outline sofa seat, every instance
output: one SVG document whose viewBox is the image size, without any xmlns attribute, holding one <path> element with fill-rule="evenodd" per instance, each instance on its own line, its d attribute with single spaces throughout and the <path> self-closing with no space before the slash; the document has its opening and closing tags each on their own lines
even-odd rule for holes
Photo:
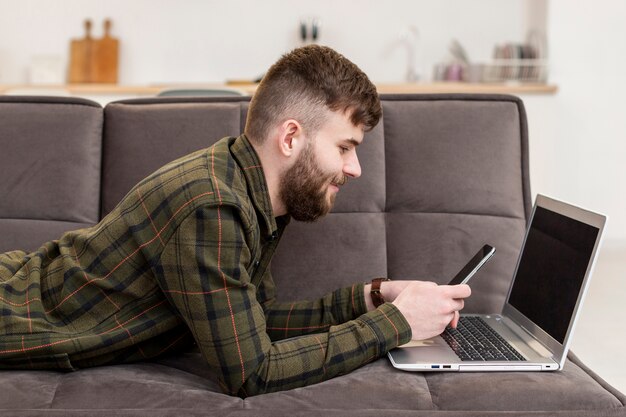
<svg viewBox="0 0 626 417">
<path fill-rule="evenodd" d="M 95 368 L 67 373 L 52 371 L 13 371 L 13 384 L 4 386 L 0 393 L 0 413 L 13 416 L 48 415 L 76 416 L 83 415 L 131 416 L 136 415 L 221 415 L 324 415 L 325 409 L 334 414 L 347 415 L 356 414 L 355 405 L 359 405 L 359 415 L 404 415 L 483 416 L 493 414 L 547 416 L 585 416 L 592 412 L 608 416 L 624 415 L 624 398 L 571 355 L 562 372 L 432 373 L 405 372 L 394 369 L 386 358 L 380 359 L 349 374 L 312 386 L 242 399 L 222 394 L 198 353 L 187 353 L 176 357 L 168 357 L 154 363 L 142 363 Z"/>
</svg>

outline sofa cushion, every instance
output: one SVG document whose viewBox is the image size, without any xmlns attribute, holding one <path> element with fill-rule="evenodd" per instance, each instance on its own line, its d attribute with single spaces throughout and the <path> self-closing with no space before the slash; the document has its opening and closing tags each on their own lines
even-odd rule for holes
<svg viewBox="0 0 626 417">
<path fill-rule="evenodd" d="M 58 237 L 61 232 L 97 223 L 99 219 L 101 162 L 102 108 L 96 103 L 87 100 L 71 98 L 0 96 L 0 179 L 0 232 L 0 252 L 16 249 L 33 250 L 46 241 Z M 16 226 L 21 227 L 18 234 Z"/>
<path fill-rule="evenodd" d="M 57 220 L 23 219 L 14 219 L 0 218 L 0 253 L 15 250 L 23 250 L 27 252 L 37 249 L 44 243 L 59 238 L 64 232 L 75 230 L 93 225 L 96 222 L 85 223 L 81 223 Z"/>
<path fill-rule="evenodd" d="M 389 276 L 396 279 L 414 278 L 447 283 L 485 243 L 496 247 L 496 254 L 472 282 L 473 295 L 467 302 L 465 312 L 500 313 L 511 281 L 524 234 L 531 205 L 528 174 L 528 157 L 525 113 L 521 101 L 509 96 L 427 96 L 420 100 L 392 97 L 384 102 L 384 119 L 387 193 L 386 204 L 388 223 L 387 235 Z"/>
<path fill-rule="evenodd" d="M 522 102 L 511 97 L 474 97 L 469 100 L 446 96 L 433 100 L 389 100 L 384 103 L 384 115 L 388 187 L 387 210 L 392 211 L 461 213 L 504 216 L 515 218 L 523 218 L 529 214 L 528 166 L 526 123 Z"/>
<path fill-rule="evenodd" d="M 457 374 L 445 373 L 433 373 L 426 376 L 430 389 L 433 394 L 433 402 L 436 409 L 445 410 L 507 411 L 542 411 L 567 415 L 574 411 L 610 410 L 624 407 L 623 398 L 620 394 L 605 390 L 602 385 L 603 381 L 595 379 L 577 364 L 569 360 L 561 372 L 541 372 L 461 373 Z M 579 362 L 572 354 L 574 361 Z"/>
<path fill-rule="evenodd" d="M 356 282 L 365 282 L 377 276 L 387 276 L 387 250 L 385 217 L 383 213 L 331 213 L 315 224 L 311 224 L 292 221 L 285 231 L 271 265 L 273 277 L 276 284 L 276 292 L 278 301 L 292 301 L 320 297 L 338 288 L 350 286 Z"/>
<path fill-rule="evenodd" d="M 72 415 L 213 415 L 252 415 L 256 416 L 346 414 L 358 411 L 360 415 L 415 415 L 480 416 L 501 413 L 508 415 L 560 415 L 565 416 L 624 415 L 626 399 L 622 394 L 606 387 L 604 382 L 586 369 L 572 355 L 562 372 L 480 373 L 433 373 L 405 372 L 394 369 L 385 357 L 347 375 L 307 387 L 242 399 L 221 394 L 208 369 L 198 353 L 188 353 L 175 357 L 168 357 L 157 362 L 103 367 L 67 373 L 48 371 L 12 371 L 13 379 L 0 392 L 0 414 L 16 415 L 47 415 L 57 411 Z"/>
<path fill-rule="evenodd" d="M 624 410 L 624 398 L 621 394 L 605 390 L 601 384 L 572 361 L 568 361 L 564 370 L 560 372 L 484 373 L 435 373 L 405 372 L 394 369 L 387 359 L 383 358 L 349 374 L 314 386 L 245 399 L 246 406 L 255 409 L 277 409 L 288 411 L 314 409 L 351 410 L 357 403 L 360 408 L 367 410 L 403 410 L 426 411 L 425 415 L 435 415 L 439 412 L 461 411 L 468 415 L 484 415 L 494 411 L 514 413 L 542 411 L 554 414 L 570 415 L 579 411 Z"/>
<path fill-rule="evenodd" d="M 460 213 L 388 213 L 387 239 L 388 245 L 388 266 L 389 276 L 396 278 L 412 278 L 445 284 L 458 273 L 468 260 L 486 243 L 497 248 L 496 254 L 475 276 L 471 282 L 472 296 L 465 301 L 464 313 L 497 313 L 501 312 L 510 284 L 524 235 L 524 220 L 495 216 L 482 216 Z"/>
<path fill-rule="evenodd" d="M 245 98 L 203 100 L 185 99 L 184 104 L 176 97 L 150 100 L 130 100 L 111 103 L 105 109 L 105 120 L 103 162 L 102 217 L 110 212 L 132 187 L 141 180 L 162 166 L 177 158 L 200 149 L 206 148 L 225 136 L 239 136 L 246 120 L 242 118 L 242 107 L 248 105 Z"/>
</svg>

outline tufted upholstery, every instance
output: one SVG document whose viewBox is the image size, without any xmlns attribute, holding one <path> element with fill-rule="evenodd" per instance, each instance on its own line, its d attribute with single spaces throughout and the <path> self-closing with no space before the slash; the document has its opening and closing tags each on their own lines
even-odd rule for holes
<svg viewBox="0 0 626 417">
<path fill-rule="evenodd" d="M 476 278 L 466 312 L 496 312 L 502 307 L 521 244 L 531 206 L 528 171 L 528 142 L 524 106 L 519 99 L 509 96 L 455 95 L 382 96 L 384 119 L 366 137 L 358 152 L 364 175 L 342 188 L 332 213 L 315 224 L 290 223 L 271 267 L 282 300 L 318 297 L 337 287 L 383 275 L 396 279 L 419 278 L 445 283 L 484 242 L 497 247 L 497 255 Z M 32 371 L 0 371 L 0 413 L 16 416 L 39 415 L 277 415 L 319 415 L 326 412 L 341 415 L 518 415 L 625 415 L 625 398 L 572 356 L 561 373 L 425 374 L 396 371 L 383 358 L 350 374 L 313 386 L 241 400 L 221 394 L 197 352 L 190 352 L 180 356 L 163 358 L 155 362 L 87 369 L 71 373 Z M 113 208 L 135 183 L 170 160 L 211 144 L 224 136 L 237 136 L 244 128 L 248 98 L 162 98 L 114 102 L 103 108 L 86 100 L 12 97 L 0 97 L 0 250 L 31 249 L 65 231 L 95 223 Z"/>
</svg>

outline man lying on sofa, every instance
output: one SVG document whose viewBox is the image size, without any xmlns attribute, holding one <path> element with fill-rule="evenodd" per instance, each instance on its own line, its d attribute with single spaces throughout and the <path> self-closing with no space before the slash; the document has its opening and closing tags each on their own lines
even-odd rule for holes
<svg viewBox="0 0 626 417">
<path fill-rule="evenodd" d="M 169 163 L 139 183 L 99 225 L 64 234 L 59 240 L 46 243 L 33 253 L 16 251 L 0 254 L 0 368 L 71 369 L 141 361 L 197 345 L 225 392 L 243 397 L 316 383 L 351 371 L 379 357 L 400 344 L 437 335 L 450 323 L 455 327 L 469 289 L 468 285 L 444 286 L 418 281 L 375 281 L 372 285 L 358 284 L 332 292 L 320 300 L 282 304 L 274 301 L 274 285 L 268 266 L 288 220 L 313 221 L 328 213 L 341 186 L 361 173 L 356 151 L 366 131 L 376 126 L 382 114 L 376 88 L 356 65 L 328 47 L 310 46 L 287 53 L 266 73 L 250 105 L 244 136 L 220 139 L 215 145 Z"/>
</svg>

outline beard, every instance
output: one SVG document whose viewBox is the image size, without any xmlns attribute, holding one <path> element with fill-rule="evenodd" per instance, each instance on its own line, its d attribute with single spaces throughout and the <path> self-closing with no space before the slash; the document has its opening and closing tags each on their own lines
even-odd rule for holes
<svg viewBox="0 0 626 417">
<path fill-rule="evenodd" d="M 342 174 L 337 175 L 325 172 L 320 168 L 313 151 L 313 147 L 309 144 L 303 151 L 298 160 L 283 175 L 281 179 L 279 196 L 285 205 L 288 213 L 296 220 L 306 222 L 312 222 L 327 214 L 332 208 L 336 194 L 332 194 L 327 199 L 327 192 L 329 184 L 344 185 L 348 178 Z"/>
</svg>

